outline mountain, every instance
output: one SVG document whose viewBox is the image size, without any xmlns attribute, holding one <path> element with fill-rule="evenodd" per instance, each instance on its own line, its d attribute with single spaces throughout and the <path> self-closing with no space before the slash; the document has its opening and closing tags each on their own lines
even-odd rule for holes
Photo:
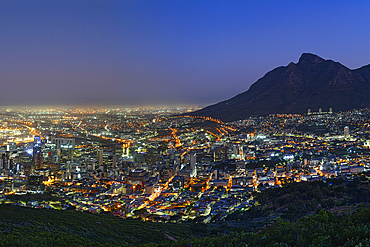
<svg viewBox="0 0 370 247">
<path fill-rule="evenodd" d="M 370 65 L 364 66 L 358 69 L 352 70 L 337 62 L 330 60 L 326 60 L 316 55 L 308 53 L 303 53 L 297 63 L 291 62 L 289 65 L 276 68 L 269 72 L 250 86 L 249 90 L 238 95 L 230 99 L 204 108 L 189 115 L 198 116 L 208 116 L 226 121 L 233 121 L 253 116 L 282 113 L 296 113 L 301 114 L 306 113 L 309 108 L 313 111 L 318 111 L 320 107 L 324 111 L 328 111 L 330 107 L 335 111 L 342 111 L 370 107 Z"/>
</svg>

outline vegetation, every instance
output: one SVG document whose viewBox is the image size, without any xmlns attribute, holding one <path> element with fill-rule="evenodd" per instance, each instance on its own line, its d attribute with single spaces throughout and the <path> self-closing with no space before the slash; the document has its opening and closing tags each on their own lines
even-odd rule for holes
<svg viewBox="0 0 370 247">
<path fill-rule="evenodd" d="M 31 201 L 58 201 L 60 200 L 58 197 L 54 196 L 49 193 L 39 194 L 40 193 L 35 194 L 31 194 L 29 193 L 25 195 L 7 195 L 6 198 L 11 201 L 17 202 L 18 201 L 22 201 L 26 202 Z"/>
<path fill-rule="evenodd" d="M 199 238 L 195 238 L 188 240 L 181 240 L 172 244 L 171 246 L 234 246 L 232 247 L 245 246 L 318 246 L 322 247 L 327 246 L 370 246 L 370 209 L 366 208 L 361 208 L 352 214 L 334 214 L 328 211 L 322 211 L 318 214 L 304 217 L 294 222 L 283 220 L 278 221 L 268 227 L 264 228 L 257 232 L 237 232 L 227 235 L 220 235 L 211 237 Z M 163 246 L 161 244 L 150 246 Z"/>
<path fill-rule="evenodd" d="M 270 189 L 263 190 L 261 193 L 254 192 L 253 197 L 258 203 L 246 211 L 238 211 L 228 216 L 228 220 L 247 222 L 251 226 L 255 223 L 259 225 L 267 223 L 277 218 L 280 218 L 292 221 L 307 215 L 318 213 L 322 210 L 326 210 L 337 213 L 347 212 L 348 213 L 355 211 L 358 206 L 370 203 L 370 185 L 365 174 L 350 181 L 341 178 L 335 179 L 329 179 L 325 182 L 320 181 L 312 182 L 304 182 L 287 184 L 280 188 Z"/>
<path fill-rule="evenodd" d="M 241 211 L 228 215 L 225 221 L 208 224 L 191 222 L 183 223 L 154 223 L 128 219 L 124 220 L 114 217 L 110 214 L 93 214 L 71 210 L 65 211 L 26 208 L 8 205 L 0 205 L 0 246 L 78 246 L 230 246 L 370 246 L 370 210 L 368 206 L 370 195 L 370 187 L 367 176 L 363 175 L 351 181 L 340 179 L 334 179 L 323 182 L 303 182 L 296 184 L 288 184 L 281 188 L 269 189 L 254 194 L 254 199 L 257 203 L 246 211 Z"/>
<path fill-rule="evenodd" d="M 164 233 L 170 236 L 177 238 L 184 236 L 191 236 L 191 230 L 188 225 L 178 224 L 164 224 L 131 220 L 124 220 L 114 217 L 110 214 L 94 214 L 82 212 L 27 208 L 7 205 L 0 205 L 0 246 L 33 246 L 37 243 L 38 246 L 108 246 L 115 245 L 122 246 L 137 245 L 145 243 L 160 243 L 168 239 Z"/>
</svg>

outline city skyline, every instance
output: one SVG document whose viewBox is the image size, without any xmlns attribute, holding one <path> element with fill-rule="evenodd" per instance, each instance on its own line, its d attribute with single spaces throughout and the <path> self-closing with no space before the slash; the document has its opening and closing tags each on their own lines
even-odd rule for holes
<svg viewBox="0 0 370 247">
<path fill-rule="evenodd" d="M 40 105 L 143 105 L 197 104 L 203 106 L 221 101 L 248 90 L 249 86 L 274 67 L 286 65 L 304 52 L 311 52 L 335 61 L 340 61 L 351 70 L 369 64 L 370 50 L 366 49 L 369 38 L 364 31 L 369 20 L 369 3 L 356 3 L 338 2 L 334 5 L 326 1 L 318 3 L 288 1 L 284 3 L 262 3 L 214 1 L 193 2 L 147 1 L 125 1 L 119 2 L 91 1 L 40 1 L 34 2 L 18 1 L 6 2 L 1 0 L 1 25 L 0 32 L 4 34 L 0 41 L 2 90 L 0 102 L 1 106 Z"/>
<path fill-rule="evenodd" d="M 0 0 L 0 188 L 0 246 L 292 246 L 368 246 L 370 222 L 370 62 L 369 35 L 366 31 L 370 22 L 370 1 L 278 1 L 213 0 L 191 1 L 151 0 Z"/>
</svg>

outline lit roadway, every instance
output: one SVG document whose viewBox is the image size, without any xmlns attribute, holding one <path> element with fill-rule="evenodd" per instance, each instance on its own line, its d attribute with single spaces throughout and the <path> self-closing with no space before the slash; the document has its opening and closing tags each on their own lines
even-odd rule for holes
<svg viewBox="0 0 370 247">
<path fill-rule="evenodd" d="M 149 200 L 146 200 L 140 207 L 139 206 L 137 210 L 139 210 L 147 206 L 149 203 L 150 202 L 154 200 L 160 195 L 162 191 L 167 189 L 170 182 L 172 181 L 173 177 L 171 177 L 162 188 L 158 191 L 152 194 L 149 198 Z"/>
</svg>

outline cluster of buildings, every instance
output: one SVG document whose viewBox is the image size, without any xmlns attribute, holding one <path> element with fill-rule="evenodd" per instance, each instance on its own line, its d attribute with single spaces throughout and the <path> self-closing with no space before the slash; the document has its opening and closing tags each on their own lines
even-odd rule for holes
<svg viewBox="0 0 370 247">
<path fill-rule="evenodd" d="M 2 123 L 7 126 L 8 132 L 0 152 L 0 190 L 4 202 L 27 206 L 65 209 L 68 205 L 79 210 L 93 212 L 111 212 L 123 218 L 131 217 L 154 221 L 178 221 L 197 220 L 205 222 L 222 219 L 235 210 L 245 210 L 254 203 L 252 192 L 281 186 L 286 183 L 326 179 L 332 177 L 344 176 L 348 177 L 365 172 L 369 169 L 370 123 L 368 109 L 338 113 L 320 111 L 303 115 L 275 115 L 251 118 L 230 123 L 224 123 L 219 120 L 201 117 L 174 116 L 162 110 L 157 115 L 152 112 L 126 112 L 114 110 L 51 110 L 36 114 L 26 111 L 21 114 L 9 111 L 2 115 Z M 20 203 L 6 200 L 7 194 L 48 193 L 58 197 L 62 206 L 56 207 L 55 203 L 41 202 Z M 11 136 L 18 127 L 28 139 L 20 141 Z"/>
</svg>

